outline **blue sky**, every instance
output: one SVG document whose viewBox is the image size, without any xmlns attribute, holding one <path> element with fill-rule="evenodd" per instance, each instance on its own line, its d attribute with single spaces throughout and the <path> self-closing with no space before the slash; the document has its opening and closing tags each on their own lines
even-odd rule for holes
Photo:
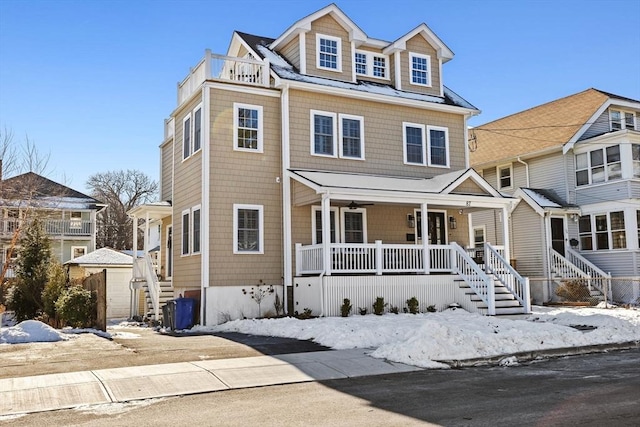
<svg viewBox="0 0 640 427">
<path fill-rule="evenodd" d="M 176 106 L 176 85 L 202 57 L 206 47 L 217 53 L 225 53 L 234 30 L 276 38 L 297 20 L 329 4 L 330 0 L 251 0 L 235 1 L 209 0 L 111 0 L 0 0 L 0 127 L 10 129 L 19 142 L 27 135 L 43 153 L 50 153 L 48 177 L 85 192 L 87 179 L 92 173 L 123 169 L 139 169 L 157 180 L 159 164 L 158 147 L 163 137 L 163 121 Z M 371 37 L 392 41 L 424 22 L 455 52 L 455 58 L 443 67 L 444 83 L 484 112 L 469 123 L 475 126 L 591 87 L 640 100 L 640 0 L 500 0 L 496 1 L 466 0 L 433 1 L 419 0 L 342 0 L 335 3 Z"/>
</svg>

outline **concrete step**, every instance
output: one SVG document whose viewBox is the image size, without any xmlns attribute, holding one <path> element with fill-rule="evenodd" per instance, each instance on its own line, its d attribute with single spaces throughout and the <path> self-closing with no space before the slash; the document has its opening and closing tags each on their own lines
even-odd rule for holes
<svg viewBox="0 0 640 427">
<path fill-rule="evenodd" d="M 524 307 L 520 306 L 521 307 L 500 308 L 496 307 L 496 316 L 507 315 L 522 314 L 526 314 L 524 310 Z"/>
</svg>

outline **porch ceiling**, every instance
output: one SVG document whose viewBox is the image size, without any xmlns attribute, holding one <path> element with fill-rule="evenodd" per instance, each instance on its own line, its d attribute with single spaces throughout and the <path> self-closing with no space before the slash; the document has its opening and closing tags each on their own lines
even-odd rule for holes
<svg viewBox="0 0 640 427">
<path fill-rule="evenodd" d="M 494 208 L 509 207 L 516 200 L 505 196 L 497 192 L 479 175 L 472 169 L 468 169 L 444 174 L 431 178 L 396 177 L 364 174 L 311 170 L 289 170 L 290 177 L 296 181 L 310 188 L 320 195 L 327 195 L 333 200 L 349 201 L 353 200 L 395 204 L 414 204 L 427 203 L 431 205 L 451 206 L 469 208 Z M 468 194 L 460 193 L 457 187 L 469 179 L 487 192 L 484 194 Z"/>
</svg>

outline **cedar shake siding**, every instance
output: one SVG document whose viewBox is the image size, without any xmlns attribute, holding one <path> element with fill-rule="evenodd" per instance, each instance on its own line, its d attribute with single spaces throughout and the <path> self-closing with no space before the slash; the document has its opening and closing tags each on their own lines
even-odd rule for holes
<svg viewBox="0 0 640 427">
<path fill-rule="evenodd" d="M 431 177 L 451 171 L 465 169 L 465 154 L 466 132 L 462 115 L 353 99 L 323 94 L 291 90 L 290 95 L 290 132 L 291 168 L 296 169 L 315 169 L 386 175 L 399 175 L 415 177 Z M 311 155 L 311 110 L 341 114 L 360 116 L 364 118 L 364 161 L 351 159 L 326 157 Z M 403 122 L 442 127 L 448 128 L 449 150 L 449 168 L 404 164 L 403 149 Z"/>
<path fill-rule="evenodd" d="M 171 140 L 161 146 L 161 186 L 160 200 L 172 200 L 172 187 L 173 183 L 172 180 L 173 168 L 174 140 Z"/>
<path fill-rule="evenodd" d="M 401 52 L 401 70 L 402 86 L 403 90 L 437 96 L 441 96 L 441 79 L 440 74 L 439 61 L 436 50 L 420 35 L 417 35 L 406 42 L 406 51 Z M 411 83 L 411 70 L 410 53 L 414 53 L 422 55 L 426 55 L 430 57 L 430 70 L 429 70 L 431 82 L 430 86 L 422 86 Z"/>
<path fill-rule="evenodd" d="M 336 22 L 334 18 L 327 15 L 312 22 L 311 31 L 305 34 L 307 62 L 307 74 L 323 77 L 336 80 L 353 81 L 352 66 L 352 54 L 351 45 L 348 32 Z M 317 34 L 333 37 L 341 39 L 341 50 L 338 54 L 341 65 L 341 71 L 334 71 L 317 68 Z"/>
<path fill-rule="evenodd" d="M 210 155 L 209 160 L 211 173 L 208 188 L 210 200 L 210 248 L 209 255 L 210 269 L 209 286 L 254 285 L 261 281 L 270 284 L 279 284 L 283 275 L 282 266 L 282 180 L 275 179 L 282 176 L 281 161 L 281 118 L 279 97 L 267 96 L 210 88 Z M 233 241 L 233 204 L 263 205 L 264 229 L 263 254 L 234 254 Z M 234 103 L 248 104 L 263 107 L 263 153 L 234 150 L 233 129 L 233 115 Z M 280 95 L 276 90 L 273 94 Z"/>
<path fill-rule="evenodd" d="M 291 64 L 298 70 L 300 70 L 300 37 L 295 37 L 288 43 L 277 52 L 286 59 Z"/>
</svg>

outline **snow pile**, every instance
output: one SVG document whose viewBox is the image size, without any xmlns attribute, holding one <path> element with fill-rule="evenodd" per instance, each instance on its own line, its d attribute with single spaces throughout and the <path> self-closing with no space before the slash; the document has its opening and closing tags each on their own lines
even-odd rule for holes
<svg viewBox="0 0 640 427">
<path fill-rule="evenodd" d="M 33 320 L 26 320 L 14 326 L 0 329 L 0 344 L 11 344 L 37 342 L 52 342 L 64 340 L 68 340 L 68 338 L 60 332 L 41 322 Z"/>
<path fill-rule="evenodd" d="M 512 355 L 519 352 L 640 341 L 640 311 L 624 309 L 573 308 L 555 308 L 534 307 L 533 314 L 520 320 L 483 316 L 466 312 L 461 309 L 415 315 L 405 314 L 377 316 L 373 315 L 299 320 L 294 318 L 237 320 L 213 327 L 193 327 L 193 332 L 232 332 L 310 340 L 335 349 L 365 348 L 372 349 L 371 356 L 427 368 L 446 367 L 437 361 L 459 360 Z M 507 366 L 518 362 L 510 359 L 504 362 Z"/>
</svg>

